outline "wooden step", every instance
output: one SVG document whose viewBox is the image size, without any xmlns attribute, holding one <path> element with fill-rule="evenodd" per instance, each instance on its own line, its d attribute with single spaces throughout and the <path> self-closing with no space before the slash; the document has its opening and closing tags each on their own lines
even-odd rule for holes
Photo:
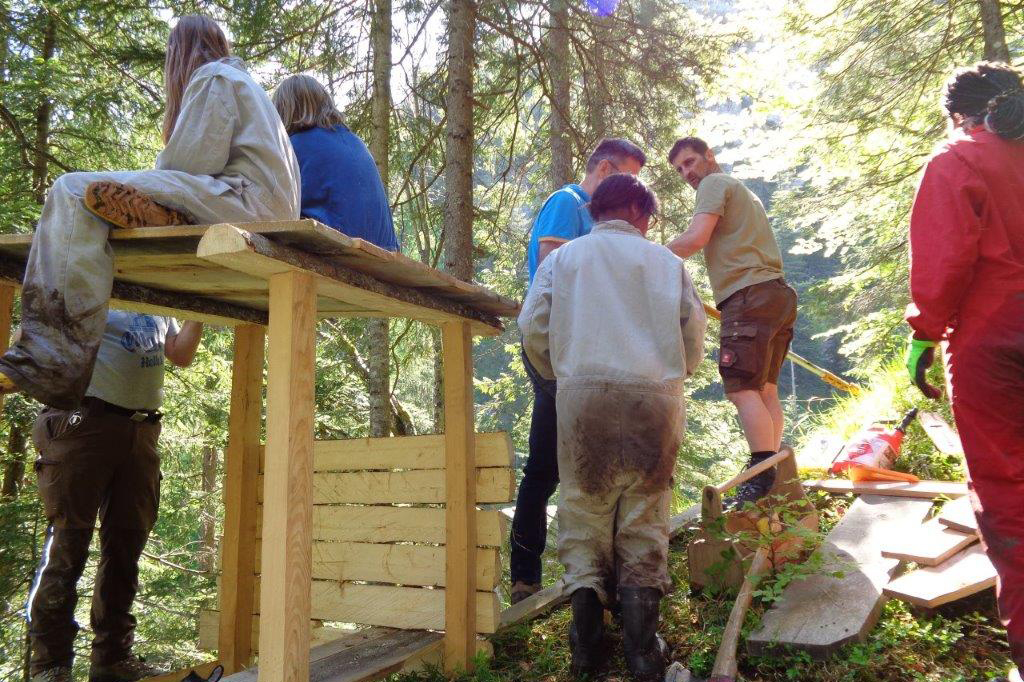
<svg viewBox="0 0 1024 682">
<path fill-rule="evenodd" d="M 919 530 L 907 536 L 889 538 L 883 548 L 882 553 L 885 557 L 914 562 L 924 566 L 934 566 L 940 564 L 978 540 L 977 534 L 971 533 L 964 533 L 943 525 L 937 517 L 922 525 Z"/>
<path fill-rule="evenodd" d="M 977 593 L 995 585 L 996 581 L 996 572 L 980 544 L 971 547 L 937 566 L 918 569 L 905 574 L 890 582 L 884 590 L 885 594 L 925 608 L 933 608 Z"/>
<path fill-rule="evenodd" d="M 976 518 L 969 498 L 965 497 L 950 502 L 945 505 L 938 516 L 939 522 L 948 527 L 964 533 L 976 533 L 978 529 Z"/>
</svg>

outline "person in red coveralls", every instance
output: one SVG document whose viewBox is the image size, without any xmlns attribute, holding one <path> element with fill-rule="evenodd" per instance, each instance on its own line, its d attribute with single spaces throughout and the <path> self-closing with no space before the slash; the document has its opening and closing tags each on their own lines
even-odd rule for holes
<svg viewBox="0 0 1024 682">
<path fill-rule="evenodd" d="M 938 342 L 944 341 L 948 391 L 969 469 L 970 493 L 984 547 L 998 574 L 997 595 L 1001 618 L 1007 629 L 1012 659 L 1018 668 L 1000 680 L 1021 681 L 1019 669 L 1024 665 L 1024 89 L 1020 73 L 1004 63 L 982 63 L 957 72 L 946 86 L 945 105 L 955 130 L 926 165 L 914 202 L 910 225 L 911 268 L 910 283 L 912 301 L 906 318 L 913 331 L 906 365 L 914 382 L 928 397 L 937 398 L 942 394 L 924 379 Z"/>
</svg>

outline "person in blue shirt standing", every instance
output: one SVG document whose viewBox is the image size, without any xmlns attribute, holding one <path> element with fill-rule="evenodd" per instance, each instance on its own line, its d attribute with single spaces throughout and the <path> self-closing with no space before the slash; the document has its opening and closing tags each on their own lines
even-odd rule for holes
<svg viewBox="0 0 1024 682">
<path fill-rule="evenodd" d="M 534 399 L 529 439 L 529 454 L 518 493 L 511 533 L 511 601 L 515 604 L 540 590 L 542 571 L 541 556 L 545 548 L 547 529 L 547 504 L 558 483 L 556 412 L 555 404 L 556 382 L 542 377 L 523 353 L 523 362 L 533 389 Z M 602 140 L 588 158 L 585 177 L 580 184 L 569 183 L 548 196 L 533 224 L 527 254 L 529 280 L 531 284 L 541 262 L 559 246 L 589 233 L 593 223 L 588 207 L 591 195 L 603 179 L 614 173 L 638 174 L 646 162 L 646 156 L 638 146 L 622 138 L 608 138 Z"/>
<path fill-rule="evenodd" d="M 335 106 L 328 92 L 316 79 L 306 75 L 293 75 L 282 81 L 274 91 L 272 100 L 284 124 L 299 163 L 301 182 L 301 217 L 314 219 L 351 237 L 363 239 L 390 251 L 399 251 L 399 245 L 386 192 L 374 159 L 363 141 L 344 124 L 342 114 Z"/>
</svg>

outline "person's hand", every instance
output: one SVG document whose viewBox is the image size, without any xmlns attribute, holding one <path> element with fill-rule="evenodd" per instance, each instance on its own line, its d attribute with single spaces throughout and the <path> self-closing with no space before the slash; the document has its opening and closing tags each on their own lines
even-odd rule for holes
<svg viewBox="0 0 1024 682">
<path fill-rule="evenodd" d="M 910 338 L 906 356 L 906 368 L 913 384 L 928 398 L 937 399 L 942 395 L 940 389 L 927 382 L 926 373 L 933 363 L 935 358 L 935 349 L 937 345 L 935 341 Z"/>
</svg>

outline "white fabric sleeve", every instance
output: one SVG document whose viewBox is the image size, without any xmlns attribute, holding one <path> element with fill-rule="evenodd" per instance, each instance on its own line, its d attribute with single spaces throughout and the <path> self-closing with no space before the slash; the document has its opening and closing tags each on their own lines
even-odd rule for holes
<svg viewBox="0 0 1024 682">
<path fill-rule="evenodd" d="M 682 290 L 680 310 L 680 320 L 682 335 L 682 348 L 687 377 L 692 376 L 703 359 L 705 334 L 707 325 L 707 314 L 684 265 L 682 271 Z"/>
<path fill-rule="evenodd" d="M 523 348 L 528 358 L 541 376 L 550 379 L 555 379 L 550 356 L 549 328 L 552 298 L 552 266 L 556 259 L 553 253 L 541 263 L 529 291 L 518 319 L 518 324 L 523 337 Z"/>
</svg>

